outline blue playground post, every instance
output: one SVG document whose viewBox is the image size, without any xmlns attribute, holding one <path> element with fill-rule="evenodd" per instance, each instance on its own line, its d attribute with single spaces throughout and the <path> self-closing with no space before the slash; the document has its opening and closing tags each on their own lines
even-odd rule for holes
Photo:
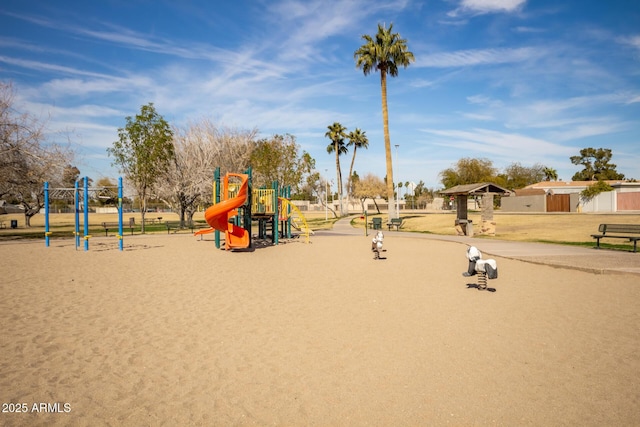
<svg viewBox="0 0 640 427">
<path fill-rule="evenodd" d="M 89 245 L 88 210 L 88 177 L 84 176 L 84 201 L 83 205 L 84 215 L 84 240 L 85 238 L 84 250 L 87 251 L 89 250 Z"/>
<path fill-rule="evenodd" d="M 46 247 L 50 247 L 49 232 L 49 183 L 45 181 L 44 186 L 44 197 L 45 219 L 45 241 Z"/>
<path fill-rule="evenodd" d="M 119 241 L 119 250 L 122 251 L 123 249 L 123 211 L 122 206 L 123 194 L 123 190 L 122 177 L 119 177 L 118 184 L 118 211 L 119 233 L 118 237 Z"/>
<path fill-rule="evenodd" d="M 79 185 L 77 180 L 74 184 L 74 189 L 75 211 L 75 232 L 76 250 L 80 245 L 80 241 L 79 218 Z"/>
</svg>

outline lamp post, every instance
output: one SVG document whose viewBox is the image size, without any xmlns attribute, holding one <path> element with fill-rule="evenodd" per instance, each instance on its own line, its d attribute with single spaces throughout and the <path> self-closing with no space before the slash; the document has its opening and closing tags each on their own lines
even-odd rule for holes
<svg viewBox="0 0 640 427">
<path fill-rule="evenodd" d="M 396 198 L 396 215 L 399 219 L 400 216 L 399 211 L 399 200 L 400 196 L 399 191 L 400 191 L 398 186 L 398 194 Z M 399 169 L 398 164 L 398 150 L 399 144 L 395 144 L 396 152 L 396 171 L 400 170 Z"/>
</svg>

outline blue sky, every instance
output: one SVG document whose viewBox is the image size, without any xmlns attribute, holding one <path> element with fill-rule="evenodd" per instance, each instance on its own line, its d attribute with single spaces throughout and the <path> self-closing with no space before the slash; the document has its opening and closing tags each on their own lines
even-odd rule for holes
<svg viewBox="0 0 640 427">
<path fill-rule="evenodd" d="M 464 157 L 489 158 L 499 170 L 517 161 L 526 167 L 538 163 L 557 169 L 559 178 L 567 181 L 580 169 L 568 160 L 584 147 L 611 148 L 618 172 L 640 180 L 640 2 L 625 0 L 423 0 L 344 0 L 238 0 L 233 2 L 141 0 L 56 1 L 4 0 L 0 5 L 0 80 L 13 83 L 18 107 L 48 121 L 51 139 L 60 139 L 59 131 L 69 131 L 82 175 L 118 177 L 105 151 L 117 138 L 117 129 L 149 101 L 173 125 L 182 126 L 207 117 L 222 126 L 259 130 L 261 136 L 289 133 L 315 158 L 318 171 L 332 179 L 335 175 L 335 156 L 327 154 L 327 126 L 338 121 L 350 130 L 361 128 L 369 137 L 370 149 L 357 152 L 355 171 L 385 176 L 379 73 L 366 76 L 355 65 L 353 53 L 362 43 L 362 34 L 375 34 L 378 23 L 391 24 L 407 42 L 417 61 L 388 82 L 388 99 L 391 140 L 396 181 L 424 181 L 428 187 L 442 188 L 438 174 Z M 351 158 L 351 152 L 341 160 L 346 176 Z"/>
</svg>

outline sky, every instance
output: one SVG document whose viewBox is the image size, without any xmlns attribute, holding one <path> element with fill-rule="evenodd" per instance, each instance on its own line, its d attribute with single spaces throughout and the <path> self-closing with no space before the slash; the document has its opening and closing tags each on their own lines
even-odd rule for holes
<svg viewBox="0 0 640 427">
<path fill-rule="evenodd" d="M 416 61 L 388 81 L 389 124 L 395 182 L 423 182 L 429 188 L 442 189 L 439 174 L 462 158 L 488 158 L 499 171 L 516 162 L 528 168 L 538 163 L 556 170 L 561 180 L 568 181 L 581 169 L 568 159 L 587 147 L 612 149 L 612 161 L 627 178 L 640 179 L 640 2 L 625 0 L 344 0 L 242 0 L 228 1 L 100 0 L 95 1 L 3 0 L 0 4 L 0 81 L 14 84 L 14 107 L 46 121 L 49 141 L 71 144 L 77 153 L 75 163 L 83 175 L 95 179 L 120 176 L 106 150 L 118 139 L 117 130 L 149 102 L 173 126 L 183 127 L 207 118 L 223 128 L 256 129 L 264 139 L 275 134 L 294 134 L 301 149 L 311 154 L 321 175 L 335 181 L 335 154 L 327 154 L 327 127 L 337 121 L 351 131 L 358 127 L 368 135 L 369 149 L 357 151 L 354 169 L 361 176 L 371 173 L 383 179 L 386 173 L 379 72 L 366 75 L 355 66 L 354 53 L 363 43 L 362 34 L 375 35 L 378 24 L 390 26 L 405 40 Z M 348 174 L 352 151 L 341 157 L 343 177 Z"/>
</svg>

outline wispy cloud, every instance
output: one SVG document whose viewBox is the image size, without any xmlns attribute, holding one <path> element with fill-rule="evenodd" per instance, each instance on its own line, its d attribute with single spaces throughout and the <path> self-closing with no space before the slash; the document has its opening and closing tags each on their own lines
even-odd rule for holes
<svg viewBox="0 0 640 427">
<path fill-rule="evenodd" d="M 546 54 L 544 49 L 529 47 L 523 47 L 521 48 L 501 48 L 485 49 L 465 50 L 450 52 L 445 52 L 428 55 L 419 56 L 414 66 L 418 67 L 445 68 L 456 67 L 462 67 L 482 65 L 504 64 L 522 62 L 536 59 Z"/>
<path fill-rule="evenodd" d="M 471 107 L 478 107 L 474 110 L 461 113 L 464 117 L 476 120 L 491 119 L 508 129 L 517 129 L 524 132 L 542 135 L 544 139 L 558 143 L 569 141 L 575 141 L 588 137 L 617 133 L 629 129 L 631 126 L 629 122 L 613 114 L 602 113 L 617 107 L 628 105 L 629 101 L 635 99 L 629 94 L 603 94 L 591 96 L 576 97 L 564 99 L 541 99 L 530 102 L 512 101 L 497 99 L 482 95 L 469 96 L 467 99 Z"/>
<path fill-rule="evenodd" d="M 517 105 L 510 105 L 508 113 L 507 125 L 511 127 L 548 128 L 562 126 L 575 126 L 580 123 L 586 123 L 598 121 L 605 117 L 602 112 L 613 107 L 626 104 L 632 99 L 632 95 L 623 93 L 614 93 L 589 96 L 572 97 L 565 99 L 543 99 Z M 613 128 L 618 128 L 617 124 Z"/>
<path fill-rule="evenodd" d="M 36 71 L 49 72 L 70 75 L 81 75 L 95 77 L 107 77 L 100 73 L 81 70 L 81 69 L 43 62 L 23 59 L 19 59 L 7 56 L 0 56 L 0 62 L 2 62 L 15 66 Z"/>
<path fill-rule="evenodd" d="M 514 32 L 521 33 L 543 33 L 547 32 L 547 30 L 543 28 L 536 27 L 518 26 L 513 29 Z"/>
<path fill-rule="evenodd" d="M 461 113 L 463 117 L 464 117 L 471 120 L 480 121 L 494 121 L 495 119 L 494 115 L 488 114 L 468 113 Z"/>
<path fill-rule="evenodd" d="M 319 47 L 321 43 L 335 36 L 341 36 L 360 27 L 366 18 L 377 14 L 391 12 L 395 14 L 401 13 L 409 4 L 409 0 L 399 0 L 380 2 L 372 2 L 364 0 L 344 0 L 336 1 L 316 0 L 301 2 L 293 0 L 287 0 L 274 3 L 269 9 L 268 19 L 275 30 L 282 37 L 277 37 L 277 57 L 286 61 L 295 61 L 304 60 L 312 63 L 333 61 L 337 56 L 341 46 L 337 44 L 326 43 Z M 331 13 L 327 13 L 327 8 L 331 8 Z"/>
<path fill-rule="evenodd" d="M 421 131 L 439 137 L 435 144 L 458 149 L 469 156 L 479 155 L 492 158 L 496 157 L 513 161 L 520 161 L 527 164 L 542 160 L 547 156 L 565 156 L 574 151 L 570 148 L 541 139 L 515 133 L 506 133 L 488 129 L 476 128 L 469 130 L 439 129 L 421 129 Z"/>
<path fill-rule="evenodd" d="M 569 127 L 561 128 L 552 131 L 548 133 L 549 137 L 558 142 L 571 141 L 576 141 L 584 138 L 602 135 L 613 135 L 628 129 L 631 127 L 631 123 L 625 123 L 611 117 L 604 117 L 596 119 L 586 120 Z"/>
<path fill-rule="evenodd" d="M 624 44 L 629 45 L 639 50 L 640 50 L 640 35 L 632 35 L 634 36 L 621 37 L 618 39 L 620 43 Z"/>
<path fill-rule="evenodd" d="M 448 13 L 449 16 L 456 17 L 460 15 L 469 14 L 507 13 L 511 13 L 519 11 L 523 7 L 527 0 L 461 0 L 458 7 Z"/>
</svg>

